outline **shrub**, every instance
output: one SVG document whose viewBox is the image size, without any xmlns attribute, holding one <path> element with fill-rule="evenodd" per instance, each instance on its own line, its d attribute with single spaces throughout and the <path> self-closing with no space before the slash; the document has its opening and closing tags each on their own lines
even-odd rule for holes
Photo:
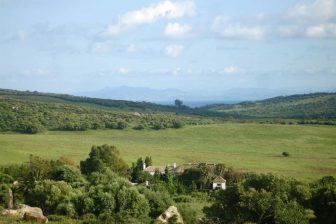
<svg viewBox="0 0 336 224">
<path fill-rule="evenodd" d="M 181 128 L 185 125 L 184 124 L 183 122 L 178 120 L 174 120 L 172 123 L 172 127 L 176 129 Z"/>
<path fill-rule="evenodd" d="M 127 127 L 127 123 L 124 121 L 119 121 L 117 124 L 117 129 L 125 129 Z"/>
<path fill-rule="evenodd" d="M 289 157 L 291 155 L 287 152 L 282 152 L 282 155 L 285 157 Z"/>
<path fill-rule="evenodd" d="M 142 130 L 145 129 L 145 126 L 142 124 L 140 124 L 136 126 L 132 129 L 138 130 Z"/>
</svg>

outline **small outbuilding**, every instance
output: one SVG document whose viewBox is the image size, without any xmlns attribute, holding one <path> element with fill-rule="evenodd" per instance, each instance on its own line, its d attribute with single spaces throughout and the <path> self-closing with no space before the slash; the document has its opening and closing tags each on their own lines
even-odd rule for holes
<svg viewBox="0 0 336 224">
<path fill-rule="evenodd" d="M 225 190 L 226 188 L 226 180 L 223 178 L 219 176 L 215 178 L 212 182 L 212 188 L 213 190 L 217 189 L 221 189 Z"/>
</svg>

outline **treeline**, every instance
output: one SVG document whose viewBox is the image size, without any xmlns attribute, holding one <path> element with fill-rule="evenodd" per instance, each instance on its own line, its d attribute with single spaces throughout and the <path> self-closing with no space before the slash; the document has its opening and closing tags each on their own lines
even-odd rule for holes
<svg viewBox="0 0 336 224">
<path fill-rule="evenodd" d="M 180 128 L 187 124 L 188 125 L 207 124 L 213 122 L 209 119 L 192 116 L 187 117 L 168 114 L 141 114 L 137 112 L 132 113 L 122 112 L 113 112 L 109 110 L 97 109 L 92 109 L 80 106 L 57 103 L 40 103 L 0 97 L 0 131 L 11 131 L 32 134 L 48 130 L 82 131 L 92 129 L 123 129 L 128 127 L 140 130 L 149 128 L 158 130 L 168 128 Z"/>
<path fill-rule="evenodd" d="M 157 172 L 153 176 L 143 171 L 143 162 L 152 163 L 152 157 L 139 158 L 130 168 L 122 158 L 118 150 L 113 146 L 104 145 L 92 147 L 88 158 L 80 162 L 80 167 L 69 159 L 64 157 L 57 160 L 45 160 L 38 157 L 31 156 L 29 161 L 23 164 L 4 167 L 0 168 L 0 205 L 4 206 L 6 202 L 6 191 L 11 187 L 14 193 L 15 204 L 24 203 L 42 208 L 50 220 L 62 223 L 153 223 L 156 218 L 171 205 L 176 205 L 181 213 L 186 224 L 260 223 L 265 224 L 281 223 L 285 224 L 312 223 L 332 224 L 336 222 L 336 179 L 332 177 L 325 177 L 313 183 L 304 183 L 291 178 L 280 177 L 270 174 L 259 174 L 238 172 L 222 164 L 212 165 L 202 163 L 187 169 L 181 174 L 176 174 L 167 166 L 165 173 Z M 227 190 L 213 190 L 209 186 L 214 177 L 225 177 L 227 184 Z M 203 209 L 205 216 L 199 220 L 196 208 L 199 203 L 208 204 Z M 130 180 L 138 182 L 137 186 L 132 185 Z M 148 184 L 141 184 L 146 180 Z M 174 223 L 173 218 L 170 223 Z"/>
</svg>

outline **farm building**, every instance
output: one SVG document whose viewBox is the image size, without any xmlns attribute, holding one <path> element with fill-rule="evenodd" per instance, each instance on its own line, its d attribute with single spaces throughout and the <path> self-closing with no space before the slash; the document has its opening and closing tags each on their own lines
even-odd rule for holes
<svg viewBox="0 0 336 224">
<path fill-rule="evenodd" d="M 217 189 L 221 189 L 225 190 L 226 188 L 226 180 L 223 178 L 219 176 L 215 178 L 212 182 L 212 188 L 213 190 Z"/>
</svg>

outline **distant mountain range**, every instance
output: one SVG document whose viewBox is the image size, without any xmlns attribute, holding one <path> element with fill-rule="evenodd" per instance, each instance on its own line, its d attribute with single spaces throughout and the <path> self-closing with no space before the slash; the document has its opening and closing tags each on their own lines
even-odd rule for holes
<svg viewBox="0 0 336 224">
<path fill-rule="evenodd" d="M 174 104 L 175 99 L 182 99 L 187 106 L 197 107 L 212 104 L 218 104 L 223 103 L 228 104 L 232 104 L 244 101 L 252 101 L 270 98 L 278 96 L 282 96 L 303 93 L 299 90 L 279 90 L 260 88 L 236 88 L 227 90 L 207 92 L 206 91 L 192 92 L 188 92 L 172 88 L 162 90 L 143 87 L 137 87 L 122 86 L 118 87 L 107 87 L 100 90 L 94 91 L 75 93 L 74 95 L 98 98 L 119 100 L 155 102 L 156 103 L 170 105 Z M 307 91 L 304 93 L 311 93 L 315 91 Z"/>
<path fill-rule="evenodd" d="M 124 100 L 133 101 L 144 101 L 148 102 L 173 101 L 178 98 L 179 99 L 183 99 L 188 97 L 188 93 L 180 90 L 171 88 L 167 89 L 160 90 L 156 89 L 141 87 L 135 87 L 122 86 L 118 87 L 107 87 L 100 90 L 87 92 L 83 92 L 75 94 L 76 95 L 90 97 L 106 99 Z"/>
</svg>

